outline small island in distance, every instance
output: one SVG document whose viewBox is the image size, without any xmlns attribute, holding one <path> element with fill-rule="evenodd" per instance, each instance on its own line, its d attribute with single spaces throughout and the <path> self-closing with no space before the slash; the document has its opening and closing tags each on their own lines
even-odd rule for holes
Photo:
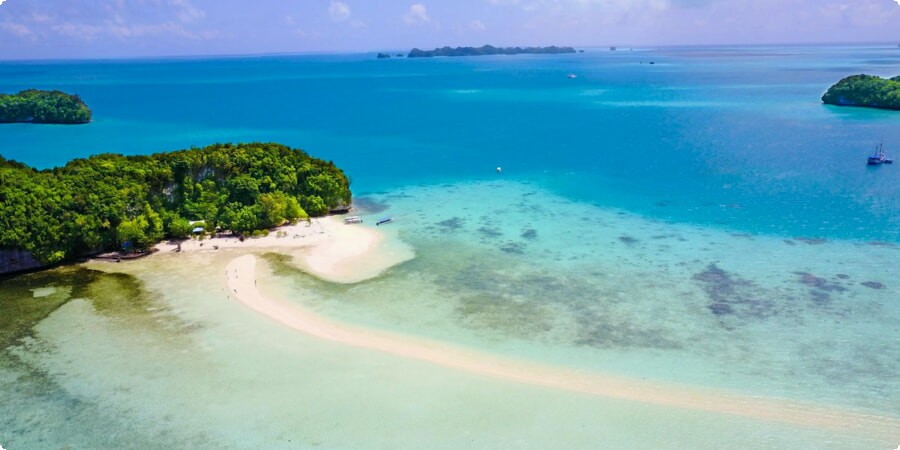
<svg viewBox="0 0 900 450">
<path fill-rule="evenodd" d="M 76 95 L 71 95 L 57 90 L 49 91 L 32 89 L 22 91 L 17 94 L 0 94 L 0 123 L 31 123 L 54 124 L 83 124 L 91 121 L 92 113 L 85 103 Z"/>
<path fill-rule="evenodd" d="M 852 106 L 896 110 L 900 110 L 900 76 L 887 79 L 876 76 L 861 74 L 847 77 L 830 87 L 822 98 L 823 103 L 839 106 Z"/>
<path fill-rule="evenodd" d="M 489 45 L 485 45 L 481 47 L 460 47 L 452 48 L 447 46 L 428 51 L 415 48 L 408 53 L 408 58 L 423 57 L 450 56 L 474 56 L 497 55 L 538 54 L 560 54 L 577 53 L 573 47 L 559 47 L 555 46 L 543 47 L 496 47 Z"/>
</svg>

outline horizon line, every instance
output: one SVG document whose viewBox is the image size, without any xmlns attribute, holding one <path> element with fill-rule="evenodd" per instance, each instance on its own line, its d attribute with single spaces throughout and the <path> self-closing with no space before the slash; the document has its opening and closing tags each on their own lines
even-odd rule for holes
<svg viewBox="0 0 900 450">
<path fill-rule="evenodd" d="M 251 53 L 213 53 L 207 54 L 116 56 L 91 56 L 56 57 L 44 58 L 40 57 L 7 59 L 0 57 L 0 63 L 41 63 L 92 61 L 128 61 L 212 59 L 296 56 L 360 55 L 382 52 L 401 52 L 408 53 L 411 49 L 406 50 L 381 48 L 382 49 L 334 50 L 317 50 Z M 528 45 L 528 47 L 563 46 L 578 49 L 606 49 L 614 47 L 618 49 L 681 49 L 723 47 L 742 48 L 765 47 L 828 47 L 870 45 L 888 45 L 893 46 L 896 42 L 886 41 L 852 41 L 834 42 L 795 42 L 761 43 L 681 44 L 653 45 L 627 45 L 613 44 L 601 45 L 595 44 L 579 46 L 579 45 L 552 44 L 541 46 Z M 474 47 L 469 44 L 455 47 Z M 495 46 L 499 48 L 510 46 Z M 900 48 L 900 43 L 895 44 Z"/>
</svg>

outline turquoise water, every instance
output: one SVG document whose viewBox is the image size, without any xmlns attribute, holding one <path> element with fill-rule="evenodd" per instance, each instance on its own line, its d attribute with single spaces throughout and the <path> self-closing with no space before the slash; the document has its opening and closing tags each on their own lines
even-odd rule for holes
<svg viewBox="0 0 900 450">
<path fill-rule="evenodd" d="M 501 164 L 507 178 L 534 181 L 569 198 L 622 209 L 660 219 L 719 226 L 744 232 L 900 242 L 900 173 L 888 167 L 868 169 L 863 159 L 882 139 L 889 153 L 900 153 L 900 116 L 895 112 L 827 107 L 818 100 L 827 87 L 846 75 L 864 72 L 886 76 L 900 74 L 900 50 L 894 46 L 697 48 L 608 52 L 597 50 L 575 55 L 403 60 L 375 60 L 372 55 L 296 56 L 42 63 L 0 62 L 0 92 L 32 87 L 56 88 L 79 93 L 95 111 L 95 122 L 79 127 L 10 125 L 0 127 L 0 154 L 40 167 L 49 167 L 98 152 L 146 153 L 228 141 L 280 141 L 333 160 L 351 174 L 358 195 L 413 184 L 486 178 Z"/>
<path fill-rule="evenodd" d="M 333 286 L 288 272 L 283 274 L 288 298 L 320 298 L 315 304 L 333 316 L 383 329 L 389 329 L 554 364 L 680 384 L 709 386 L 777 398 L 790 398 L 897 415 L 900 402 L 900 353 L 894 344 L 900 322 L 900 247 L 852 241 L 799 240 L 735 233 L 719 229 L 652 220 L 617 209 L 597 207 L 555 196 L 534 184 L 496 181 L 408 188 L 371 197 L 388 210 L 368 215 L 362 210 L 364 221 L 391 214 L 400 237 L 417 249 L 417 258 L 396 268 L 379 279 L 349 287 Z M 437 211 L 429 203 L 441 204 Z"/>
<path fill-rule="evenodd" d="M 0 282 L 0 299 L 23 307 L 50 298 L 61 305 L 1 353 L 0 444 L 10 448 L 42 447 L 377 448 L 894 448 L 900 440 L 900 347 L 900 166 L 866 167 L 864 157 L 882 138 L 890 155 L 900 156 L 900 112 L 825 107 L 817 100 L 831 83 L 851 73 L 900 74 L 900 48 L 858 47 L 708 48 L 589 52 L 567 56 L 375 61 L 374 55 L 306 56 L 49 63 L 0 63 L 0 92 L 35 86 L 78 92 L 93 107 L 96 121 L 86 126 L 0 125 L 0 155 L 44 168 L 98 152 L 144 153 L 226 141 L 273 140 L 304 148 L 347 169 L 365 223 L 390 214 L 389 234 L 411 245 L 417 257 L 361 284 L 336 285 L 307 276 L 282 256 L 265 256 L 259 278 L 266 291 L 341 322 L 433 340 L 553 367 L 765 399 L 793 401 L 892 418 L 894 424 L 871 433 L 794 425 L 586 396 L 495 380 L 326 342 L 276 326 L 225 297 L 220 273 L 237 251 L 156 257 L 127 264 L 92 264 L 75 272 L 49 272 Z"/>
</svg>

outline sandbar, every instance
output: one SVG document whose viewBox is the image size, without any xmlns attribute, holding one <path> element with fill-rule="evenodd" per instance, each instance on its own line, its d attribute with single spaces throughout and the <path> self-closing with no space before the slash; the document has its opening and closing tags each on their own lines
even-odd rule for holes
<svg viewBox="0 0 900 450">
<path fill-rule="evenodd" d="M 757 397 L 709 389 L 659 384 L 625 378 L 544 365 L 492 355 L 433 341 L 337 323 L 305 310 L 298 304 L 265 295 L 257 288 L 255 280 L 257 258 L 251 254 L 234 258 L 228 265 L 225 281 L 234 298 L 248 308 L 280 324 L 314 337 L 347 345 L 429 363 L 469 373 L 531 385 L 649 404 L 738 416 L 754 419 L 832 430 L 851 431 L 867 435 L 879 435 L 891 440 L 900 434 L 900 419 L 782 399 Z"/>
</svg>

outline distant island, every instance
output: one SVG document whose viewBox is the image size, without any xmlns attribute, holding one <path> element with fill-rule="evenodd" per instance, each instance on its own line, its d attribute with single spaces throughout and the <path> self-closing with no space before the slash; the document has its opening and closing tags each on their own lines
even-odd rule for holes
<svg viewBox="0 0 900 450">
<path fill-rule="evenodd" d="M 840 106 L 854 106 L 896 110 L 900 110 L 900 75 L 890 79 L 885 79 L 880 77 L 862 74 L 846 77 L 828 89 L 822 98 L 823 103 Z"/>
<path fill-rule="evenodd" d="M 227 230 L 243 235 L 266 232 L 268 228 L 314 216 L 321 216 L 351 203 L 348 177 L 331 162 L 313 158 L 303 151 L 272 143 L 249 143 L 236 145 L 228 144 L 143 156 L 104 154 L 71 161 L 63 167 L 39 171 L 20 163 L 0 158 L 0 273 L 65 261 L 106 250 L 143 251 L 165 238 L 179 239 L 188 237 L 200 226 L 204 232 Z M 13 259 L 31 261 L 30 267 L 19 267 L 8 260 Z"/>
<path fill-rule="evenodd" d="M 509 47 L 503 48 L 487 45 L 480 47 L 458 47 L 454 48 L 448 47 L 438 48 L 428 51 L 415 48 L 408 53 L 408 58 L 423 57 L 450 56 L 473 56 L 496 55 L 537 54 L 559 54 L 576 53 L 575 49 L 571 47 L 559 47 L 555 46 L 545 47 Z"/>
<path fill-rule="evenodd" d="M 22 91 L 17 94 L 0 94 L 0 123 L 32 123 L 55 124 L 83 124 L 91 121 L 92 113 L 85 103 L 76 95 L 72 95 L 59 91 L 48 91 L 32 89 Z"/>
</svg>

